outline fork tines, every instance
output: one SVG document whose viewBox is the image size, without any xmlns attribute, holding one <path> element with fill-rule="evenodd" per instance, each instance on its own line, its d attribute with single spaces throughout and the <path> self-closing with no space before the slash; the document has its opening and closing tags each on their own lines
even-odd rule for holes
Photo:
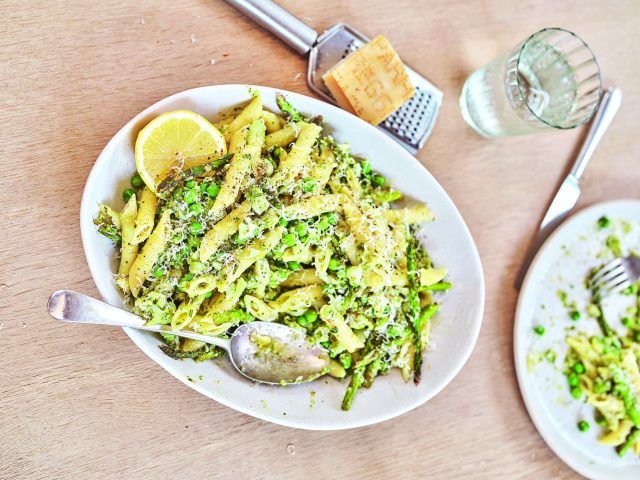
<svg viewBox="0 0 640 480">
<path fill-rule="evenodd" d="M 594 271 L 588 283 L 590 289 L 596 298 L 600 297 L 604 293 L 612 293 L 619 292 L 629 287 L 631 284 L 621 258 L 616 258 Z"/>
</svg>

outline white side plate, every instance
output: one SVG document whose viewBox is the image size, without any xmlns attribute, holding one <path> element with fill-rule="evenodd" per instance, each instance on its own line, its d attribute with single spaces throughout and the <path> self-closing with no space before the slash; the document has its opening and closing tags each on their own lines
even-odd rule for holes
<svg viewBox="0 0 640 480">
<path fill-rule="evenodd" d="M 618 457 L 613 447 L 600 444 L 596 441 L 602 432 L 593 419 L 593 407 L 573 399 L 570 395 L 566 378 L 561 371 L 567 349 L 565 341 L 565 327 L 574 326 L 579 330 L 593 334 L 600 333 L 596 321 L 586 317 L 583 307 L 589 302 L 589 295 L 583 285 L 584 279 L 591 268 L 596 267 L 612 258 L 603 247 L 606 237 L 615 231 L 597 229 L 597 220 L 606 214 L 609 218 L 640 222 L 640 200 L 621 200 L 597 204 L 583 210 L 563 223 L 547 240 L 535 258 L 526 277 L 518 300 L 514 331 L 514 350 L 517 378 L 526 407 L 537 429 L 550 448 L 567 464 L 582 475 L 594 479 L 636 480 L 640 478 L 640 460 L 631 451 L 623 458 Z M 567 311 L 556 293 L 560 289 L 567 292 L 571 301 L 575 301 L 582 312 L 582 318 L 576 322 L 569 319 Z M 526 362 L 529 355 L 533 357 L 551 348 L 556 354 L 555 366 L 543 358 L 531 372 Z M 632 231 L 625 235 L 626 243 L 640 249 L 640 228 L 636 225 Z M 625 298 L 611 298 L 604 306 L 610 319 L 614 319 L 614 311 Z M 583 419 L 590 423 L 590 431 L 583 433 L 578 430 L 577 423 Z M 536 336 L 532 329 L 539 323 L 547 328 L 543 336 Z"/>
<path fill-rule="evenodd" d="M 436 264 L 448 267 L 454 287 L 447 295 L 432 330 L 433 343 L 426 354 L 421 385 L 404 384 L 398 371 L 377 379 L 371 389 L 359 391 L 350 412 L 342 412 L 339 407 L 348 381 L 340 382 L 330 378 L 303 385 L 280 388 L 251 383 L 235 372 L 225 358 L 212 362 L 177 361 L 165 356 L 158 347 L 160 342 L 153 334 L 127 329 L 128 336 L 152 359 L 181 381 L 204 395 L 237 410 L 274 423 L 300 428 L 320 430 L 352 428 L 371 424 L 395 417 L 421 405 L 445 387 L 460 370 L 470 355 L 479 333 L 484 305 L 484 285 L 482 269 L 473 239 L 454 204 L 434 178 L 404 149 L 377 129 L 354 116 L 329 104 L 302 95 L 265 87 L 255 87 L 261 94 L 267 108 L 278 111 L 274 96 L 278 92 L 285 93 L 294 105 L 308 115 L 322 115 L 330 131 L 338 141 L 350 143 L 352 152 L 369 158 L 374 168 L 386 176 L 394 186 L 409 197 L 430 204 L 438 219 L 424 228 L 424 242 Z M 121 193 L 135 170 L 133 148 L 138 131 L 153 118 L 163 112 L 179 109 L 193 110 L 214 121 L 220 110 L 245 102 L 249 99 L 248 85 L 217 85 L 185 91 L 160 101 L 138 115 L 120 130 L 105 147 L 92 170 L 86 184 L 81 205 L 81 233 L 88 264 L 97 287 L 105 301 L 115 306 L 126 307 L 113 282 L 112 272 L 116 271 L 116 250 L 107 239 L 98 234 L 92 221 L 98 211 L 99 203 L 105 202 L 117 209 L 122 207 Z"/>
</svg>

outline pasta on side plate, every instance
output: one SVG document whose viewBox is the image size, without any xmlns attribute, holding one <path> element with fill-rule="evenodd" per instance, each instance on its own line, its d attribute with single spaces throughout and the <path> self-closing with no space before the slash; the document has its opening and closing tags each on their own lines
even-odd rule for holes
<svg viewBox="0 0 640 480">
<path fill-rule="evenodd" d="M 115 280 L 135 312 L 151 324 L 164 324 L 169 329 L 187 329 L 208 335 L 229 336 L 239 324 L 255 320 L 283 323 L 304 332 L 310 341 L 322 344 L 331 356 L 330 375 L 340 379 L 350 376 L 342 408 L 348 411 L 359 388 L 371 386 L 375 378 L 396 366 L 405 380 L 420 381 L 423 354 L 428 345 L 431 321 L 438 308 L 437 296 L 450 288 L 445 268 L 436 268 L 416 237 L 417 226 L 435 217 L 423 203 L 392 210 L 391 206 L 402 194 L 389 186 L 383 176 L 373 171 L 368 161 L 350 153 L 349 147 L 324 134 L 321 119 L 304 116 L 279 95 L 277 99 L 282 115 L 265 110 L 256 94 L 240 112 L 214 124 L 227 142 L 227 154 L 188 168 L 175 170 L 156 186 L 144 186 L 136 173 L 131 184 L 137 188 L 120 214 L 103 204 L 95 221 L 97 229 L 121 248 L 121 262 Z M 165 333 L 162 349 L 168 356 L 204 361 L 221 355 L 219 348 Z"/>
</svg>

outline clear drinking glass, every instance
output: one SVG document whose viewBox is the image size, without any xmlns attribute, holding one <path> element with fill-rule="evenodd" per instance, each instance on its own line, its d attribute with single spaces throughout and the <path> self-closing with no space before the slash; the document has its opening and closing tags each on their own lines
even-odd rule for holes
<svg viewBox="0 0 640 480">
<path fill-rule="evenodd" d="M 588 122 L 596 111 L 602 92 L 600 71 L 594 55 L 586 43 L 573 33 L 559 28 L 546 28 L 535 33 L 512 50 L 501 55 L 471 75 L 464 84 L 460 97 L 460 105 L 464 120 L 481 135 L 489 138 L 534 133 L 546 128 L 570 129 Z"/>
</svg>

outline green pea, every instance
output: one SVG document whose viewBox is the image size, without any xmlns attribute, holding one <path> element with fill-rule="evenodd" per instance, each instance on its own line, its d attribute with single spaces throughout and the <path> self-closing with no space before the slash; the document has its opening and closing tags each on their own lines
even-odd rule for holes
<svg viewBox="0 0 640 480">
<path fill-rule="evenodd" d="M 129 201 L 131 197 L 135 194 L 135 191 L 133 189 L 129 188 L 128 188 L 123 191 L 122 196 L 125 203 Z"/>
<path fill-rule="evenodd" d="M 386 182 L 386 180 L 384 176 L 377 174 L 372 177 L 372 181 L 375 185 L 380 186 L 384 186 Z"/>
<path fill-rule="evenodd" d="M 638 286 L 637 284 L 633 284 L 621 292 L 625 295 L 636 295 L 638 292 Z"/>
<path fill-rule="evenodd" d="M 185 273 L 187 274 L 183 275 L 180 281 L 183 282 L 187 282 L 193 279 L 194 278 L 194 274 L 192 273 Z"/>
<path fill-rule="evenodd" d="M 342 265 L 341 261 L 337 258 L 333 257 L 334 258 L 331 258 L 328 265 L 328 269 L 334 271 L 340 269 L 341 265 Z"/>
<path fill-rule="evenodd" d="M 308 228 L 306 224 L 301 222 L 300 222 L 295 225 L 295 230 L 299 237 L 303 237 L 307 234 Z"/>
<path fill-rule="evenodd" d="M 200 246 L 201 242 L 201 238 L 196 236 L 190 236 L 187 241 L 188 245 L 193 248 L 197 248 Z"/>
<path fill-rule="evenodd" d="M 574 311 L 571 311 L 569 315 L 572 320 L 576 321 L 580 319 L 581 317 L 581 315 L 579 311 Z"/>
<path fill-rule="evenodd" d="M 301 317 L 300 315 L 297 319 L 298 324 L 304 327 L 306 327 L 308 326 L 308 322 L 306 317 L 303 314 Z"/>
<path fill-rule="evenodd" d="M 338 221 L 338 218 L 336 213 L 332 212 L 333 213 L 328 214 L 326 218 L 330 225 L 337 225 Z"/>
<path fill-rule="evenodd" d="M 606 216 L 602 216 L 604 217 L 600 217 L 597 222 L 600 229 L 604 229 L 608 227 L 609 227 L 610 223 L 611 223 L 610 219 Z"/>
<path fill-rule="evenodd" d="M 205 266 L 202 262 L 198 261 L 193 261 L 189 266 L 189 271 L 192 273 L 196 274 L 201 273 L 205 270 Z"/>
<path fill-rule="evenodd" d="M 273 149 L 272 153 L 273 157 L 277 158 L 278 160 L 281 155 L 282 151 L 282 148 L 279 146 L 277 146 Z"/>
<path fill-rule="evenodd" d="M 582 432 L 586 432 L 589 430 L 590 426 L 588 422 L 584 420 L 580 420 L 577 425 L 578 429 Z"/>
<path fill-rule="evenodd" d="M 287 263 L 288 268 L 291 270 L 297 270 L 301 269 L 301 266 L 299 262 L 295 261 L 291 261 Z"/>
<path fill-rule="evenodd" d="M 302 181 L 301 186 L 302 190 L 305 192 L 311 192 L 314 190 L 315 184 L 315 180 L 312 178 L 307 178 Z"/>
<path fill-rule="evenodd" d="M 309 322 L 310 323 L 312 323 L 316 321 L 318 317 L 318 315 L 316 311 L 314 310 L 308 310 L 305 314 L 305 316 Z"/>
<path fill-rule="evenodd" d="M 277 223 L 281 226 L 287 226 L 289 222 L 284 218 L 282 216 Z"/>
<path fill-rule="evenodd" d="M 204 294 L 204 299 L 208 299 L 212 297 L 213 295 L 213 291 L 210 291 Z"/>
<path fill-rule="evenodd" d="M 400 326 L 393 324 L 388 327 L 387 332 L 390 337 L 395 338 L 400 336 L 402 332 L 402 330 Z"/>
<path fill-rule="evenodd" d="M 572 387 L 577 387 L 579 384 L 579 378 L 576 374 L 572 373 L 571 373 L 567 376 L 568 384 Z"/>
<path fill-rule="evenodd" d="M 296 243 L 296 239 L 295 235 L 291 233 L 288 233 L 282 236 L 282 243 L 288 247 L 293 247 Z"/>
<path fill-rule="evenodd" d="M 329 222 L 327 218 L 328 217 L 322 216 L 318 222 L 317 227 L 321 230 L 325 230 L 329 228 L 330 226 Z"/>
<path fill-rule="evenodd" d="M 352 364 L 352 358 L 351 354 L 346 353 L 342 353 L 339 358 L 341 365 L 346 369 L 350 368 L 351 364 Z"/>
<path fill-rule="evenodd" d="M 580 399 L 582 395 L 582 390 L 580 387 L 576 386 L 571 389 L 571 396 L 575 399 Z"/>
<path fill-rule="evenodd" d="M 199 203 L 193 203 L 188 207 L 189 211 L 190 211 L 196 214 L 199 214 L 203 212 L 204 207 Z"/>
<path fill-rule="evenodd" d="M 192 178 L 185 183 L 185 187 L 189 189 L 192 189 L 196 187 L 196 183 Z"/>
<path fill-rule="evenodd" d="M 534 327 L 533 330 L 536 335 L 540 336 L 544 335 L 545 331 L 546 331 L 545 327 L 541 325 L 538 325 Z"/>
<path fill-rule="evenodd" d="M 599 394 L 607 392 L 609 390 L 609 386 L 605 383 L 601 381 L 596 381 L 594 385 L 594 392 Z"/>
<path fill-rule="evenodd" d="M 193 222 L 189 225 L 189 229 L 191 233 L 196 234 L 200 233 L 203 229 L 203 227 L 201 223 L 199 222 Z"/>
<path fill-rule="evenodd" d="M 215 198 L 218 194 L 220 190 L 220 186 L 218 184 L 214 183 L 210 183 L 206 188 L 206 192 L 210 197 Z"/>
<path fill-rule="evenodd" d="M 136 171 L 131 178 L 131 185 L 135 188 L 141 188 L 144 186 L 144 182 L 139 174 Z"/>
<path fill-rule="evenodd" d="M 371 165 L 368 161 L 364 161 L 366 162 L 363 162 L 361 167 L 362 171 L 362 173 L 366 175 L 370 173 L 371 171 Z"/>
<path fill-rule="evenodd" d="M 577 374 L 581 374 L 584 373 L 585 369 L 583 364 L 579 362 L 580 363 L 576 363 L 573 367 L 573 369 Z"/>
<path fill-rule="evenodd" d="M 198 198 L 198 193 L 194 190 L 187 190 L 184 195 L 184 199 L 187 204 L 191 204 L 195 202 Z"/>
<path fill-rule="evenodd" d="M 158 266 L 153 269 L 153 276 L 156 278 L 160 278 L 164 276 L 165 272 L 162 268 Z"/>
</svg>

